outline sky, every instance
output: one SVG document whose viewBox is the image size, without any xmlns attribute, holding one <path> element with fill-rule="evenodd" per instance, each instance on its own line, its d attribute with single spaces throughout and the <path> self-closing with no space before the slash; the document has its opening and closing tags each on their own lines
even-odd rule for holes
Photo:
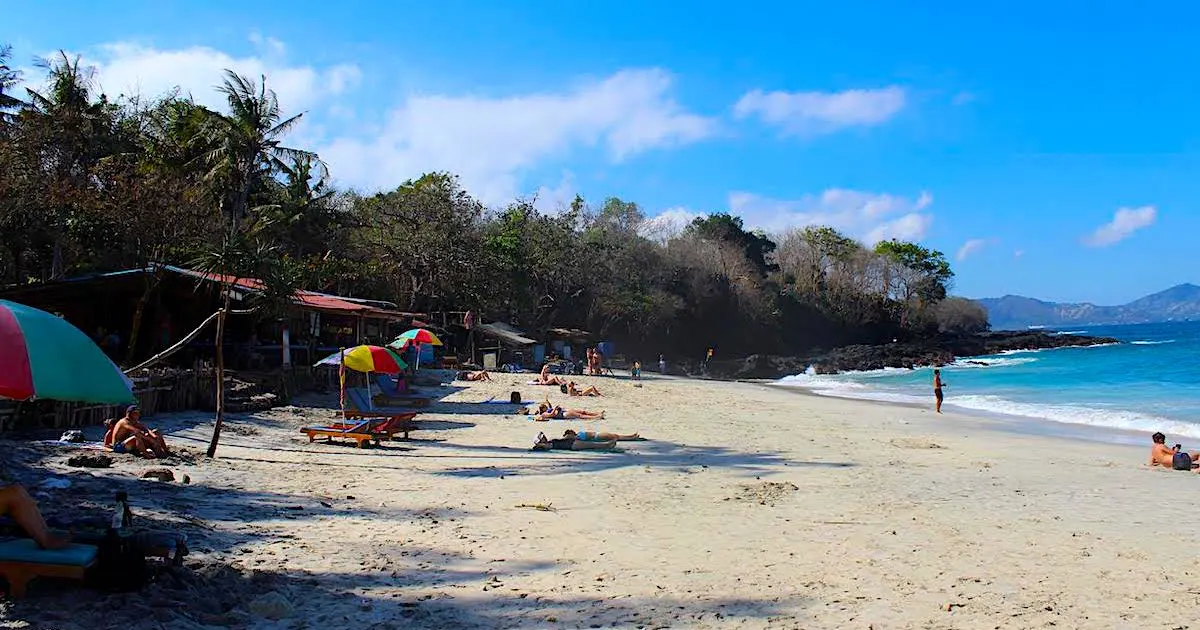
<svg viewBox="0 0 1200 630">
<path fill-rule="evenodd" d="M 226 68 L 267 80 L 287 112 L 305 114 L 289 143 L 319 152 L 339 185 L 365 191 L 386 190 L 428 171 L 456 172 L 468 190 L 493 207 L 527 195 L 551 213 L 579 193 L 595 205 L 612 196 L 636 202 L 662 225 L 678 227 L 694 216 L 729 210 L 749 226 L 775 233 L 812 224 L 830 225 L 869 244 L 884 237 L 916 240 L 944 252 L 956 270 L 955 293 L 973 298 L 1017 294 L 1051 300 L 1119 304 L 1182 282 L 1198 282 L 1196 235 L 1200 233 L 1200 6 L 1181 2 L 1135 3 L 1098 1 L 761 3 L 580 1 L 290 2 L 285 7 L 245 2 L 7 1 L 0 33 L 32 84 L 42 79 L 34 60 L 64 50 L 96 68 L 95 81 L 104 93 L 160 96 L 177 86 L 203 104 L 222 105 L 214 89 Z"/>
</svg>

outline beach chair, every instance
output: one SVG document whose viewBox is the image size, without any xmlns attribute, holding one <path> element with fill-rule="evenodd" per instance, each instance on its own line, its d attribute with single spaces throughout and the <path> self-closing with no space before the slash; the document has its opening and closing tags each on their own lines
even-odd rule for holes
<svg viewBox="0 0 1200 630">
<path fill-rule="evenodd" d="M 331 441 L 336 437 L 351 439 L 355 441 L 358 448 L 364 448 L 371 442 L 378 444 L 381 437 L 371 431 L 372 420 L 364 420 L 355 424 L 345 423 L 335 423 L 326 426 L 306 427 L 300 428 L 301 432 L 308 436 L 311 443 L 319 437 L 323 437 Z"/>
<path fill-rule="evenodd" d="M 393 403 L 405 406 L 426 406 L 431 402 L 430 398 L 422 396 L 413 390 L 407 389 L 401 389 L 393 382 L 389 376 L 382 374 L 378 374 L 376 379 L 376 383 L 380 389 L 380 397 L 384 399 L 385 403 Z"/>
<path fill-rule="evenodd" d="M 344 411 L 344 415 L 347 420 L 366 420 L 380 423 L 389 422 L 392 433 L 402 432 L 405 439 L 408 439 L 408 433 L 416 428 L 412 421 L 417 414 L 410 410 L 374 405 L 371 402 L 366 390 L 361 388 L 349 388 L 346 392 L 346 405 Z"/>
<path fill-rule="evenodd" d="M 31 539 L 14 539 L 0 542 L 0 575 L 8 582 L 10 598 L 17 599 L 25 596 L 29 581 L 39 577 L 60 578 L 82 580 L 89 569 L 95 565 L 99 548 L 92 545 L 72 544 L 63 549 L 55 550 L 42 549 Z"/>
</svg>

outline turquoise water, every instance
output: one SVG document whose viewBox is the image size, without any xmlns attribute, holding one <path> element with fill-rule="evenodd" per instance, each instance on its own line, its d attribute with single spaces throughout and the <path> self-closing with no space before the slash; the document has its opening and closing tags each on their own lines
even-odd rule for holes
<svg viewBox="0 0 1200 630">
<path fill-rule="evenodd" d="M 1018 352 L 959 360 L 943 369 L 947 410 L 1000 414 L 1034 421 L 1092 427 L 1098 432 L 1111 428 L 1141 432 L 1160 430 L 1171 436 L 1200 437 L 1200 322 L 1083 327 L 1056 334 L 1083 334 L 1114 337 L 1123 342 L 1115 345 Z M 828 376 L 804 374 L 783 378 L 778 384 L 804 387 L 824 395 L 932 405 L 932 368 L 913 370 L 888 370 Z M 988 365 L 974 365 L 967 361 L 981 361 Z"/>
</svg>

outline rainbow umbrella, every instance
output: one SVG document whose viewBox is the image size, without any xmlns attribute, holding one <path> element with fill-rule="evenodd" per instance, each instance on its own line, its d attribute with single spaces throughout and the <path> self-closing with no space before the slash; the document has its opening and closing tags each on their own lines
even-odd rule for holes
<svg viewBox="0 0 1200 630">
<path fill-rule="evenodd" d="M 420 362 L 420 345 L 425 344 L 436 346 L 443 345 L 434 333 L 426 329 L 420 328 L 408 330 L 401 334 L 392 341 L 389 346 L 400 350 L 404 350 L 411 345 L 416 347 L 416 365 L 419 370 Z"/>
<path fill-rule="evenodd" d="M 134 402 L 132 383 L 87 335 L 60 317 L 25 305 L 0 300 L 0 397 L 17 400 L 48 399 L 63 401 L 120 404 Z"/>
<path fill-rule="evenodd" d="M 427 329 L 419 328 L 415 329 L 411 329 L 401 334 L 388 345 L 395 347 L 402 347 L 410 343 L 419 345 L 426 344 L 437 346 L 443 345 L 436 335 Z"/>
<path fill-rule="evenodd" d="M 319 361 L 316 365 L 344 366 L 353 370 L 366 373 L 372 372 L 388 374 L 397 374 L 402 372 L 407 366 L 406 362 L 392 350 L 386 347 L 367 345 L 360 345 L 331 355 Z"/>
</svg>

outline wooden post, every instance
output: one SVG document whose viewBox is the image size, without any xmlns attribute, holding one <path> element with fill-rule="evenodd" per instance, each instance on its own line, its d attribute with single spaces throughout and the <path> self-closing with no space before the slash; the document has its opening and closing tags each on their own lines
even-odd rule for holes
<svg viewBox="0 0 1200 630">
<path fill-rule="evenodd" d="M 231 291 L 227 288 L 224 299 L 224 304 L 217 318 L 217 327 L 215 341 L 216 369 L 216 382 L 215 386 L 216 396 L 216 414 L 213 433 L 206 455 L 211 459 L 215 456 L 223 421 L 225 403 L 224 388 L 224 369 L 223 340 L 226 316 L 230 307 Z"/>
</svg>

